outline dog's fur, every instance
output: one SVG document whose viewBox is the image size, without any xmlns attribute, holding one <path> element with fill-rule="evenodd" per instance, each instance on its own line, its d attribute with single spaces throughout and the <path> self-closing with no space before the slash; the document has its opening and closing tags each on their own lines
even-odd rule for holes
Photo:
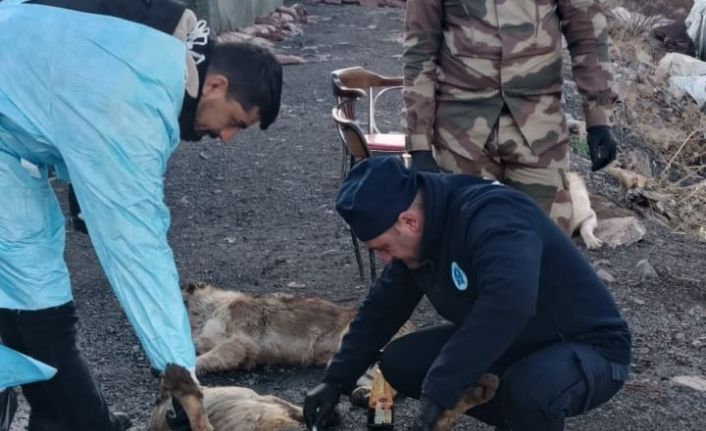
<svg viewBox="0 0 706 431">
<path fill-rule="evenodd" d="M 234 387 L 201 388 L 192 380 L 187 370 L 171 364 L 166 370 L 162 379 L 158 401 L 150 416 L 149 431 L 171 431 L 166 419 L 167 414 L 171 413 L 171 397 L 176 398 L 183 406 L 192 431 L 299 431 L 305 429 L 301 408 L 275 396 L 261 396 L 248 388 Z"/>
<path fill-rule="evenodd" d="M 166 418 L 171 411 L 171 397 L 176 398 L 183 406 L 192 431 L 300 431 L 305 429 L 301 408 L 274 396 L 261 396 L 249 389 L 239 387 L 201 388 L 191 378 L 186 369 L 170 364 L 165 371 L 160 387 L 159 399 L 151 414 L 149 426 L 149 431 L 171 431 Z M 447 431 L 459 417 L 469 409 L 489 401 L 494 395 L 499 383 L 498 376 L 484 373 L 478 383 L 466 390 L 455 407 L 442 413 L 435 426 L 433 431 Z"/>
<path fill-rule="evenodd" d="M 440 415 L 432 431 L 446 431 L 467 411 L 472 408 L 485 403 L 493 398 L 499 385 L 499 380 L 498 376 L 488 373 L 484 373 L 476 384 L 465 390 L 457 404 L 451 409 L 447 410 Z"/>
<path fill-rule="evenodd" d="M 584 243 L 588 249 L 596 249 L 602 246 L 603 242 L 595 236 L 595 231 L 598 225 L 598 220 L 596 214 L 592 208 L 588 192 L 584 181 L 579 174 L 570 171 L 567 175 L 569 184 L 569 190 L 572 202 L 573 212 L 570 229 L 572 233 L 579 231 Z"/>
<path fill-rule="evenodd" d="M 219 289 L 207 283 L 190 283 L 183 292 L 188 312 L 197 354 L 196 372 L 200 374 L 228 370 L 246 370 L 263 365 L 325 366 L 339 347 L 342 339 L 356 313 L 356 308 L 341 306 L 319 298 L 303 298 L 284 295 L 266 295 L 257 297 L 240 292 Z M 413 327 L 408 323 L 399 331 L 398 336 L 411 331 Z"/>
</svg>

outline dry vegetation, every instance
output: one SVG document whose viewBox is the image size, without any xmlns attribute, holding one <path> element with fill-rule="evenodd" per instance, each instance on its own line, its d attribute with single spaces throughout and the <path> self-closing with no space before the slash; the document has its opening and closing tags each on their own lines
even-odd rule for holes
<svg viewBox="0 0 706 431">
<path fill-rule="evenodd" d="M 632 197 L 649 206 L 653 214 L 673 228 L 706 239 L 706 168 L 703 163 L 706 158 L 706 118 L 689 96 L 675 96 L 669 89 L 665 78 L 656 75 L 656 65 L 665 53 L 664 47 L 650 33 L 655 20 L 648 18 L 655 14 L 683 20 L 693 5 L 693 0 L 648 1 L 630 0 L 606 0 L 605 5 L 608 11 L 619 5 L 649 17 L 627 25 L 609 17 L 612 48 L 611 54 L 614 61 L 617 85 L 621 87 L 622 102 L 615 113 L 615 122 L 623 132 L 648 146 L 656 156 L 655 164 L 659 167 L 650 190 L 632 193 Z"/>
</svg>

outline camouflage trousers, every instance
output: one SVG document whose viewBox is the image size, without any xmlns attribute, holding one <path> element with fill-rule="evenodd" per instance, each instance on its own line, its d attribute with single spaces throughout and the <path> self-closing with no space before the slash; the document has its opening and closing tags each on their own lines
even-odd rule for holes
<svg viewBox="0 0 706 431">
<path fill-rule="evenodd" d="M 573 211 L 568 186 L 567 173 L 569 165 L 569 141 L 561 142 L 539 155 L 535 154 L 527 143 L 509 112 L 503 110 L 485 145 L 481 147 L 467 139 L 444 139 L 443 134 L 436 139 L 433 147 L 434 157 L 440 168 L 446 172 L 461 173 L 483 177 L 500 181 L 527 194 L 568 234 Z M 443 127 L 443 119 L 438 118 L 436 127 Z"/>
</svg>

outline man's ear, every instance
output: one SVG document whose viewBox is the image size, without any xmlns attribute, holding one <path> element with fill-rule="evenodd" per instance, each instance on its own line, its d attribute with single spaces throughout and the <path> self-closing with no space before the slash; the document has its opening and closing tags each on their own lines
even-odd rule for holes
<svg viewBox="0 0 706 431">
<path fill-rule="evenodd" d="M 204 82 L 203 91 L 204 96 L 224 96 L 228 93 L 229 82 L 227 77 L 221 74 L 208 74 Z"/>
<path fill-rule="evenodd" d="M 422 227 L 422 216 L 419 211 L 415 211 L 410 209 L 403 212 L 398 216 L 398 222 L 405 228 L 412 232 L 417 233 L 421 231 Z"/>
</svg>

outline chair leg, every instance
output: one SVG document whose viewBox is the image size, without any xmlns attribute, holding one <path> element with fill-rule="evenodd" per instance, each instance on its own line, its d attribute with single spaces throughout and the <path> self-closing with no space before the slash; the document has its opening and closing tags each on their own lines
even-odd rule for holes
<svg viewBox="0 0 706 431">
<path fill-rule="evenodd" d="M 375 260 L 375 256 L 374 252 L 370 250 L 369 253 L 369 261 L 370 269 L 371 285 L 375 282 L 377 277 Z"/>
<path fill-rule="evenodd" d="M 352 158 L 349 154 L 345 146 L 342 146 L 342 152 L 340 172 L 340 180 L 343 181 L 352 166 L 354 162 Z M 341 236 L 341 231 L 344 225 L 344 222 L 342 218 L 338 217 L 336 227 L 335 235 L 337 238 Z"/>
<path fill-rule="evenodd" d="M 342 148 L 341 170 L 341 180 L 342 180 L 346 177 L 347 171 L 348 171 L 350 167 L 350 163 L 349 156 L 347 149 L 344 145 Z"/>
<path fill-rule="evenodd" d="M 364 276 L 364 271 L 362 258 L 360 248 L 359 242 L 352 229 L 350 229 L 352 242 L 353 244 L 355 256 L 361 281 L 364 281 L 365 277 Z"/>
</svg>

